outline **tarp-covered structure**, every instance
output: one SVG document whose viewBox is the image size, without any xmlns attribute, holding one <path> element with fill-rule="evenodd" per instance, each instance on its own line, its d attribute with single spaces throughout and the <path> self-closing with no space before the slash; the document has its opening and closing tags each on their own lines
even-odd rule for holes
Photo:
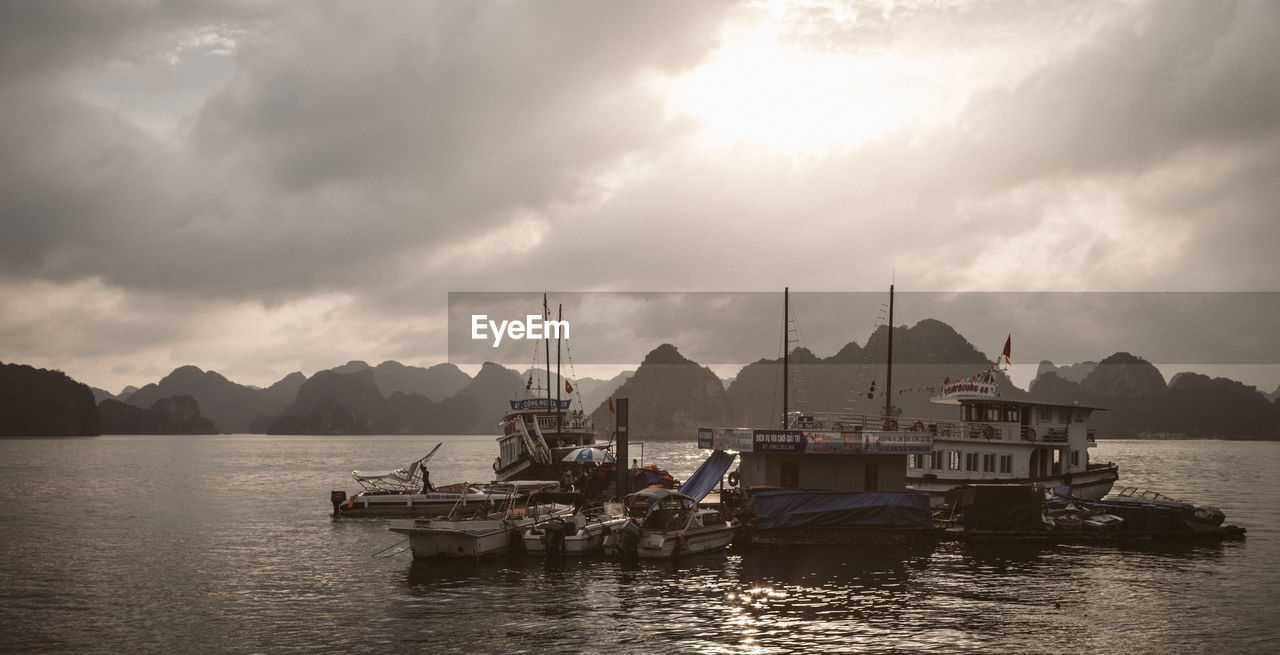
<svg viewBox="0 0 1280 655">
<path fill-rule="evenodd" d="M 1023 531 L 1045 530 L 1043 519 L 1045 497 L 1043 490 L 1027 485 L 1001 484 L 967 485 L 963 491 L 964 530 Z"/>
<path fill-rule="evenodd" d="M 727 452 L 723 450 L 715 450 L 684 483 L 679 489 L 680 493 L 700 502 L 719 483 L 736 457 L 736 453 Z"/>
<path fill-rule="evenodd" d="M 929 494 L 914 492 L 852 492 L 788 489 L 753 490 L 756 517 L 755 526 L 757 530 L 804 527 L 863 527 L 932 528 Z"/>
</svg>

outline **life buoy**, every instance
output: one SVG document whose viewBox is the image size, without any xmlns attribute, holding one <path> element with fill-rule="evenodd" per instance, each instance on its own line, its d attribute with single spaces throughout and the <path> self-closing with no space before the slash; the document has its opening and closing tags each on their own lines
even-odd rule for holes
<svg viewBox="0 0 1280 655">
<path fill-rule="evenodd" d="M 898 424 L 896 420 L 892 418 L 885 421 L 884 426 L 884 431 L 898 431 Z"/>
<path fill-rule="evenodd" d="M 982 430 L 982 434 L 986 439 L 990 440 L 995 438 L 995 429 L 990 425 L 988 424 L 983 426 Z"/>
<path fill-rule="evenodd" d="M 925 430 L 925 427 L 922 421 L 916 420 L 912 426 L 912 430 L 917 432 L 921 432 Z"/>
<path fill-rule="evenodd" d="M 1026 431 L 1025 439 L 1031 441 L 1035 441 L 1037 437 L 1035 430 L 1032 428 L 1027 428 Z"/>
<path fill-rule="evenodd" d="M 729 473 L 727 479 L 728 482 L 731 487 L 737 487 L 740 480 L 740 476 L 739 471 L 734 471 Z"/>
</svg>

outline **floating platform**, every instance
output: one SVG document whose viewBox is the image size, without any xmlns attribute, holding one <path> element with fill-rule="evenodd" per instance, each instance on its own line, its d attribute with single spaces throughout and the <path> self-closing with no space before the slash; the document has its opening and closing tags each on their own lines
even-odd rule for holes
<svg viewBox="0 0 1280 655">
<path fill-rule="evenodd" d="M 943 529 L 943 539 L 966 542 L 993 543 L 1011 543 L 1016 542 L 1062 544 L 1159 544 L 1213 543 L 1225 541 L 1236 541 L 1245 539 L 1246 529 L 1238 526 L 1228 525 L 1211 530 L 1197 531 L 1185 530 L 1163 531 L 1133 531 L 1119 530 L 1107 532 L 1083 531 L 1023 531 L 969 530 L 959 527 Z"/>
</svg>

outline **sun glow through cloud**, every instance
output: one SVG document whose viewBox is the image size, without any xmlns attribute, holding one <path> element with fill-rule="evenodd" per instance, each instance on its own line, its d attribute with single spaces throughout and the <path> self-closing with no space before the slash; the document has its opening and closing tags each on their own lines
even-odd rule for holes
<svg viewBox="0 0 1280 655">
<path fill-rule="evenodd" d="M 799 40 L 786 38 L 786 8 L 769 7 L 753 24 L 727 27 L 720 47 L 708 62 L 674 81 L 668 106 L 669 116 L 691 116 L 701 124 L 700 138 L 709 145 L 728 148 L 740 143 L 756 144 L 792 153 L 820 154 L 834 148 L 852 148 L 910 122 L 925 123 L 941 120 L 959 108 L 949 95 L 946 82 L 952 65 L 927 55 L 885 51 L 875 48 L 826 48 L 807 46 Z M 856 21 L 856 15 L 835 20 Z"/>
</svg>

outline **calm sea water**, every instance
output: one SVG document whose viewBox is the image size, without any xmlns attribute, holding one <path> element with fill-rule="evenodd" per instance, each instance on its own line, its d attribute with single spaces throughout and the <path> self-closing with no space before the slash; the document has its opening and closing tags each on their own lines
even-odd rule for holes
<svg viewBox="0 0 1280 655">
<path fill-rule="evenodd" d="M 442 439 L 422 437 L 282 437 L 237 435 L 204 437 L 155 436 L 0 440 L 0 653 L 338 652 L 351 653 L 476 652 L 959 652 L 1130 653 L 1273 652 L 1280 647 L 1280 495 L 1276 488 L 1280 443 L 1191 441 L 1106 441 L 1093 457 L 1120 463 L 1123 482 L 1222 507 L 1230 522 L 1249 528 L 1245 542 L 1171 549 L 1077 546 L 937 546 L 913 550 L 865 548 L 741 549 L 628 568 L 606 559 L 571 561 L 557 571 L 536 558 L 518 556 L 468 563 L 414 563 L 407 553 L 387 558 L 371 555 L 401 541 L 380 519 L 330 519 L 329 490 L 353 490 L 349 471 L 406 465 Z M 489 480 L 496 442 L 490 437 L 451 437 L 432 463 L 435 482 Z M 650 444 L 643 455 L 683 479 L 704 456 L 690 444 Z"/>
</svg>

